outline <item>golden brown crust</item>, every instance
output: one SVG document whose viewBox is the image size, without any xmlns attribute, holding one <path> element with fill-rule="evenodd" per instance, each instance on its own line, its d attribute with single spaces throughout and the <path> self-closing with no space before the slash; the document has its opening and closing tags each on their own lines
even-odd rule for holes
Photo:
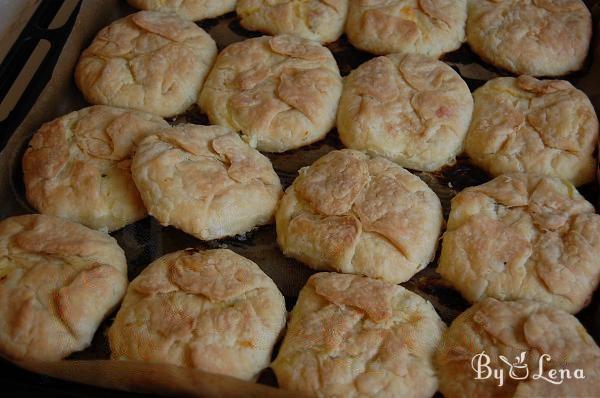
<svg viewBox="0 0 600 398">
<path fill-rule="evenodd" d="M 474 305 L 454 320 L 444 336 L 441 348 L 436 357 L 441 392 L 446 398 L 473 397 L 590 397 L 596 395 L 600 388 L 600 349 L 575 317 L 560 310 L 544 304 L 526 300 L 503 302 L 489 298 Z M 551 369 L 570 369 L 572 373 L 576 368 L 583 369 L 586 378 L 567 380 L 559 385 L 540 379 L 534 380 L 533 375 L 538 373 L 541 354 L 550 354 L 551 361 L 543 361 L 545 378 Z M 477 380 L 471 362 L 474 356 L 483 352 L 489 356 L 491 369 L 503 369 L 505 374 L 503 386 L 498 386 L 498 380 L 493 378 Z M 523 363 L 530 373 L 522 381 L 509 377 L 509 368 L 499 359 L 501 354 L 512 363 L 521 356 L 521 352 L 526 352 Z M 525 372 L 522 368 L 514 371 L 516 376 L 525 377 Z"/>
<path fill-rule="evenodd" d="M 328 153 L 309 167 L 300 170 L 300 175 L 286 192 L 276 213 L 278 243 L 285 255 L 293 257 L 318 270 L 333 270 L 344 273 L 360 274 L 397 283 L 405 281 L 428 264 L 432 260 L 443 220 L 439 199 L 424 182 L 399 166 L 381 157 L 371 158 L 360 152 L 347 149 Z"/>
<path fill-rule="evenodd" d="M 279 199 L 282 193 L 279 179 L 268 159 L 240 139 L 238 135 L 225 127 L 184 124 L 160 132 L 147 138 L 139 145 L 132 163 L 132 175 L 148 212 L 164 225 L 172 225 L 203 240 L 217 239 L 246 232 L 257 226 L 271 222 Z"/>
<path fill-rule="evenodd" d="M 273 347 L 285 325 L 286 314 L 284 298 L 272 280 L 253 262 L 229 250 L 198 251 L 189 249 L 168 254 L 150 264 L 130 285 L 122 305 L 108 334 L 113 359 L 167 363 L 196 368 L 213 373 L 224 374 L 247 380 L 254 379 L 269 363 Z"/>
<path fill-rule="evenodd" d="M 322 139 L 335 124 L 335 116 L 342 87 L 342 80 L 335 60 L 328 49 L 315 42 L 288 35 L 271 37 L 267 36 L 250 39 L 228 46 L 220 53 L 201 93 L 198 104 L 209 116 L 211 123 L 228 127 L 241 133 L 245 140 L 262 151 L 280 152 L 306 145 Z"/>
<path fill-rule="evenodd" d="M 433 171 L 454 160 L 455 156 L 462 151 L 464 139 L 467 133 L 473 109 L 473 100 L 467 85 L 455 71 L 444 63 L 425 56 L 392 54 L 384 57 L 377 57 L 363 64 L 346 78 L 337 117 L 337 126 L 340 137 L 345 146 L 383 156 L 407 168 L 428 171 Z"/>
<path fill-rule="evenodd" d="M 130 5 L 142 10 L 151 10 L 169 13 L 175 13 L 180 17 L 187 20 L 197 21 L 210 18 L 214 18 L 230 12 L 235 11 L 237 0 L 127 0 Z"/>
<path fill-rule="evenodd" d="M 301 291 L 291 316 L 286 336 L 272 367 L 282 388 L 300 391 L 318 397 L 431 397 L 436 390 L 437 382 L 433 365 L 433 356 L 445 328 L 431 304 L 415 294 L 399 286 L 360 276 L 329 273 L 319 273 L 312 276 Z"/>
<path fill-rule="evenodd" d="M 382 55 L 393 53 L 407 53 L 427 55 L 438 59 L 442 54 L 458 49 L 465 40 L 465 26 L 467 18 L 467 0 L 356 0 L 349 3 L 348 18 L 345 31 L 349 40 L 355 47 L 375 54 Z"/>
<path fill-rule="evenodd" d="M 552 177 L 526 174 L 510 174 L 501 176 L 481 186 L 468 188 L 457 195 L 452 201 L 452 207 L 443 241 L 438 272 L 458 289 L 468 301 L 475 302 L 490 296 L 502 300 L 530 299 L 548 303 L 574 314 L 587 304 L 600 281 L 600 265 L 597 260 L 600 255 L 600 216 L 594 213 L 594 207 L 582 197 L 569 182 Z"/>
<path fill-rule="evenodd" d="M 145 137 L 169 126 L 162 118 L 150 114 L 105 106 L 92 106 L 60 117 L 43 125 L 33 137 L 23 158 L 23 168 L 27 200 L 41 213 L 69 219 L 95 229 L 110 231 L 117 230 L 146 216 L 146 211 L 131 176 L 130 163 L 135 145 Z"/>
<path fill-rule="evenodd" d="M 27 215 L 8 218 L 0 222 L 0 354 L 14 360 L 57 360 L 88 347 L 96 330 L 102 321 L 121 300 L 127 287 L 127 266 L 124 253 L 113 238 L 108 235 L 62 219 L 43 215 Z"/>
<path fill-rule="evenodd" d="M 348 0 L 239 0 L 235 11 L 241 17 L 240 24 L 248 30 L 254 30 L 273 35 L 282 34 L 289 34 L 324 43 L 336 41 L 343 32 L 348 9 Z"/>
<path fill-rule="evenodd" d="M 152 11 L 141 11 L 114 22 L 99 32 L 90 46 L 82 53 L 75 72 L 75 80 L 87 101 L 94 104 L 101 104 L 141 110 L 165 117 L 169 117 L 183 112 L 196 101 L 202 85 L 217 54 L 217 49 L 214 41 L 207 33 L 192 22 L 184 20 L 173 14 L 168 14 Z"/>
<path fill-rule="evenodd" d="M 592 20 L 589 10 L 583 1 L 579 0 L 471 0 L 468 5 L 467 40 L 471 48 L 487 62 L 520 75 L 549 76 L 560 76 L 578 70 L 582 67 L 588 52 L 592 31 Z"/>
<path fill-rule="evenodd" d="M 465 151 L 474 163 L 494 176 L 510 172 L 528 172 L 546 174 L 568 179 L 577 186 L 582 185 L 593 180 L 596 168 L 596 149 L 598 138 L 598 119 L 589 98 L 582 92 L 566 81 L 554 80 L 538 80 L 529 76 L 521 76 L 517 78 L 506 77 L 493 79 L 474 92 L 475 105 L 472 122 L 465 143 Z"/>
</svg>

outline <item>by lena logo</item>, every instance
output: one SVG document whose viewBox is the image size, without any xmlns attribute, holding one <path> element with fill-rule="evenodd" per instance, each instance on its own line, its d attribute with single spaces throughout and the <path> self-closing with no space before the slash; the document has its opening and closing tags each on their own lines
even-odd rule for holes
<svg viewBox="0 0 600 398">
<path fill-rule="evenodd" d="M 508 368 L 508 378 L 515 380 L 525 380 L 530 377 L 534 380 L 542 380 L 556 385 L 561 384 L 566 380 L 573 379 L 586 379 L 582 369 L 577 369 L 573 370 L 565 368 L 557 369 L 550 369 L 546 370 L 544 367 L 545 363 L 551 361 L 550 355 L 546 354 L 541 355 L 538 361 L 537 368 L 530 371 L 529 367 L 526 361 L 527 352 L 525 350 L 515 357 L 514 363 L 501 354 L 499 358 Z M 504 386 L 507 375 L 503 367 L 494 368 L 490 366 L 491 360 L 490 356 L 484 351 L 474 356 L 471 361 L 471 366 L 475 374 L 475 380 L 484 380 L 492 378 L 497 381 L 499 387 Z"/>
</svg>

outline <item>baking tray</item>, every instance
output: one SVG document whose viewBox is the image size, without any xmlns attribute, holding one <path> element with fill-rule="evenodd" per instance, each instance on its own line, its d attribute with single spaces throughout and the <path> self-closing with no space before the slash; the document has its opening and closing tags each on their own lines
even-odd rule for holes
<svg viewBox="0 0 600 398">
<path fill-rule="evenodd" d="M 79 54 L 91 41 L 98 30 L 112 21 L 135 11 L 123 1 L 102 1 L 84 0 L 79 10 L 79 3 L 65 25 L 49 34 L 39 21 L 49 18 L 41 16 L 57 8 L 56 1 L 42 2 L 42 9 L 31 18 L 35 26 L 28 25 L 9 54 L 23 54 L 22 46 L 43 38 L 52 39 L 52 51 L 46 57 L 9 119 L 1 122 L 0 160 L 0 217 L 36 212 L 26 203 L 22 178 L 21 157 L 33 133 L 44 122 L 87 105 L 75 85 L 71 74 Z M 130 280 L 136 277 L 147 264 L 166 253 L 190 247 L 205 249 L 226 247 L 256 262 L 277 284 L 285 297 L 288 310 L 293 307 L 299 291 L 313 271 L 292 259 L 283 256 L 275 243 L 275 225 L 264 226 L 241 236 L 208 242 L 202 242 L 172 227 L 163 227 L 150 216 L 112 234 L 124 249 L 128 260 L 128 272 Z M 402 285 L 431 301 L 443 320 L 448 324 L 469 306 L 462 297 L 435 273 L 436 258 L 433 263 Z M 108 391 L 87 386 L 78 385 L 26 372 L 3 360 L 0 364 L 0 381 L 5 385 L 12 383 L 34 395 L 55 396 L 104 396 Z M 490 179 L 483 171 L 471 165 L 466 158 L 460 156 L 456 163 L 435 173 L 415 172 L 439 195 L 447 218 L 451 198 L 466 187 L 480 184 Z M 289 186 L 296 176 L 298 169 L 311 163 L 328 152 L 342 147 L 334 129 L 324 140 L 306 147 L 281 154 L 268 154 L 284 186 Z M 595 33 L 590 54 L 583 69 L 564 78 L 588 94 L 598 112 L 600 108 L 600 47 L 597 36 L 600 13 L 600 0 L 586 1 L 594 16 Z M 508 74 L 484 63 L 464 45 L 458 50 L 441 58 L 459 72 L 473 91 L 492 77 Z M 244 30 L 233 13 L 214 19 L 202 21 L 198 24 L 212 35 L 220 50 L 231 43 L 261 34 Z M 345 37 L 329 45 L 344 75 L 374 56 L 351 47 Z M 110 316 L 100 327 L 89 349 L 72 355 L 69 359 L 109 359 L 106 331 L 112 321 Z M 590 305 L 577 315 L 596 342 L 600 342 L 600 293 L 596 292 Z M 168 120 L 173 124 L 185 122 L 208 125 L 208 118 L 194 105 L 184 114 Z M 11 68 L 0 66 L 0 97 L 6 94 L 1 84 L 12 78 L 23 64 L 16 62 Z M 580 188 L 583 195 L 598 207 L 598 184 L 590 184 Z M 274 374 L 268 369 L 261 374 L 260 383 L 276 386 Z M 121 396 L 126 394 L 111 391 L 110 395 Z M 20 57 L 13 55 L 13 61 Z"/>
</svg>

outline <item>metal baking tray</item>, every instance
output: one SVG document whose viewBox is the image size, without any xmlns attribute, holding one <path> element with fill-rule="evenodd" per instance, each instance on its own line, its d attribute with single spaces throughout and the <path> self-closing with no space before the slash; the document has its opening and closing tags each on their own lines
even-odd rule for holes
<svg viewBox="0 0 600 398">
<path fill-rule="evenodd" d="M 26 62 L 28 54 L 40 40 L 50 40 L 51 48 L 34 74 L 23 95 L 7 118 L 0 122 L 0 181 L 0 217 L 35 212 L 26 202 L 22 179 L 21 158 L 30 138 L 40 124 L 62 114 L 87 106 L 72 80 L 72 71 L 80 51 L 87 46 L 98 30 L 109 22 L 136 11 L 122 1 L 75 1 L 72 13 L 61 28 L 47 29 L 49 22 L 64 1 L 43 1 L 0 67 L 0 104 Z M 274 225 L 261 227 L 241 236 L 208 242 L 202 242 L 172 227 L 163 227 L 154 219 L 148 217 L 112 234 L 127 254 L 129 280 L 136 277 L 146 265 L 163 254 L 188 247 L 205 248 L 226 247 L 256 262 L 277 284 L 285 297 L 288 310 L 293 307 L 299 291 L 313 271 L 294 260 L 283 256 L 276 244 Z M 0 361 L 0 382 L 7 391 L 17 388 L 28 395 L 61 396 L 105 396 L 106 390 L 67 382 L 27 372 L 5 361 Z M 469 305 L 461 296 L 435 273 L 436 258 L 433 263 L 402 285 L 430 300 L 444 321 L 448 324 Z M 490 179 L 483 171 L 471 165 L 466 158 L 460 157 L 455 164 L 435 173 L 415 172 L 439 195 L 447 218 L 452 197 L 466 187 L 480 184 Z M 331 150 L 343 147 L 334 129 L 324 140 L 306 147 L 281 154 L 268 154 L 284 186 L 289 186 L 296 176 L 298 169 L 309 164 Z M 599 40 L 600 0 L 585 1 L 593 12 L 595 32 L 591 52 L 583 69 L 564 78 L 589 95 L 596 109 L 600 114 L 600 45 Z M 458 50 L 441 58 L 458 71 L 473 91 L 492 77 L 509 74 L 484 63 L 465 44 Z M 235 13 L 198 23 L 212 35 L 221 50 L 230 43 L 261 35 L 241 28 Z M 344 37 L 328 46 L 338 62 L 342 76 L 374 56 L 354 49 Z M 109 359 L 106 331 L 111 322 L 110 318 L 101 325 L 90 348 L 69 357 L 73 359 Z M 577 315 L 590 334 L 600 344 L 600 292 L 597 291 L 590 305 Z M 185 122 L 208 125 L 208 119 L 194 105 L 184 114 L 168 120 L 173 124 Z M 580 188 L 583 195 L 598 208 L 598 184 L 590 184 Z M 261 375 L 259 383 L 277 385 L 273 372 L 267 369 Z M 123 396 L 127 394 L 110 391 L 111 396 Z M 91 24 L 85 15 L 95 17 Z"/>
</svg>

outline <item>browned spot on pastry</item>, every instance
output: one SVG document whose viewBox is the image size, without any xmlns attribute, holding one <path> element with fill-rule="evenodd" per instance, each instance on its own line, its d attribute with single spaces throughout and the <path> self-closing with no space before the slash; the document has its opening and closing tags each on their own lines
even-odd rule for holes
<svg viewBox="0 0 600 398">
<path fill-rule="evenodd" d="M 303 174 L 298 179 L 295 189 L 299 196 L 312 205 L 316 210 L 325 215 L 340 215 L 348 212 L 358 196 L 367 184 L 369 179 L 368 170 L 364 155 L 354 152 L 337 152 L 316 162 Z"/>
<path fill-rule="evenodd" d="M 384 282 L 371 280 L 367 278 L 349 278 L 339 274 L 318 274 L 311 280 L 317 293 L 333 303 L 346 305 L 354 307 L 366 313 L 368 317 L 377 322 L 382 321 L 388 318 L 392 315 L 392 299 L 395 293 L 393 286 Z"/>
<path fill-rule="evenodd" d="M 565 81 L 557 80 L 539 80 L 527 75 L 522 75 L 517 78 L 517 83 L 518 87 L 522 89 L 533 93 L 539 95 L 549 94 L 557 91 L 566 90 L 570 89 L 572 86 Z"/>
<path fill-rule="evenodd" d="M 418 0 L 418 4 L 425 14 L 432 18 L 442 21 L 449 26 L 452 21 L 441 9 L 437 1 L 433 0 Z"/>
<path fill-rule="evenodd" d="M 577 1 L 571 0 L 533 0 L 534 4 L 539 7 L 555 13 L 566 12 L 574 11 L 580 8 L 580 6 Z"/>
<path fill-rule="evenodd" d="M 363 29 L 367 29 L 373 31 L 378 36 L 382 38 L 389 38 L 395 36 L 402 37 L 402 40 L 409 42 L 415 41 L 419 36 L 419 31 L 415 22 L 391 15 L 376 9 L 374 10 L 367 10 L 363 15 L 361 21 L 361 25 Z"/>
<path fill-rule="evenodd" d="M 272 50 L 276 53 L 292 57 L 315 61 L 318 60 L 326 60 L 328 57 L 327 50 L 315 43 L 305 41 L 290 35 L 282 35 L 273 37 L 269 40 L 269 44 Z"/>
</svg>

